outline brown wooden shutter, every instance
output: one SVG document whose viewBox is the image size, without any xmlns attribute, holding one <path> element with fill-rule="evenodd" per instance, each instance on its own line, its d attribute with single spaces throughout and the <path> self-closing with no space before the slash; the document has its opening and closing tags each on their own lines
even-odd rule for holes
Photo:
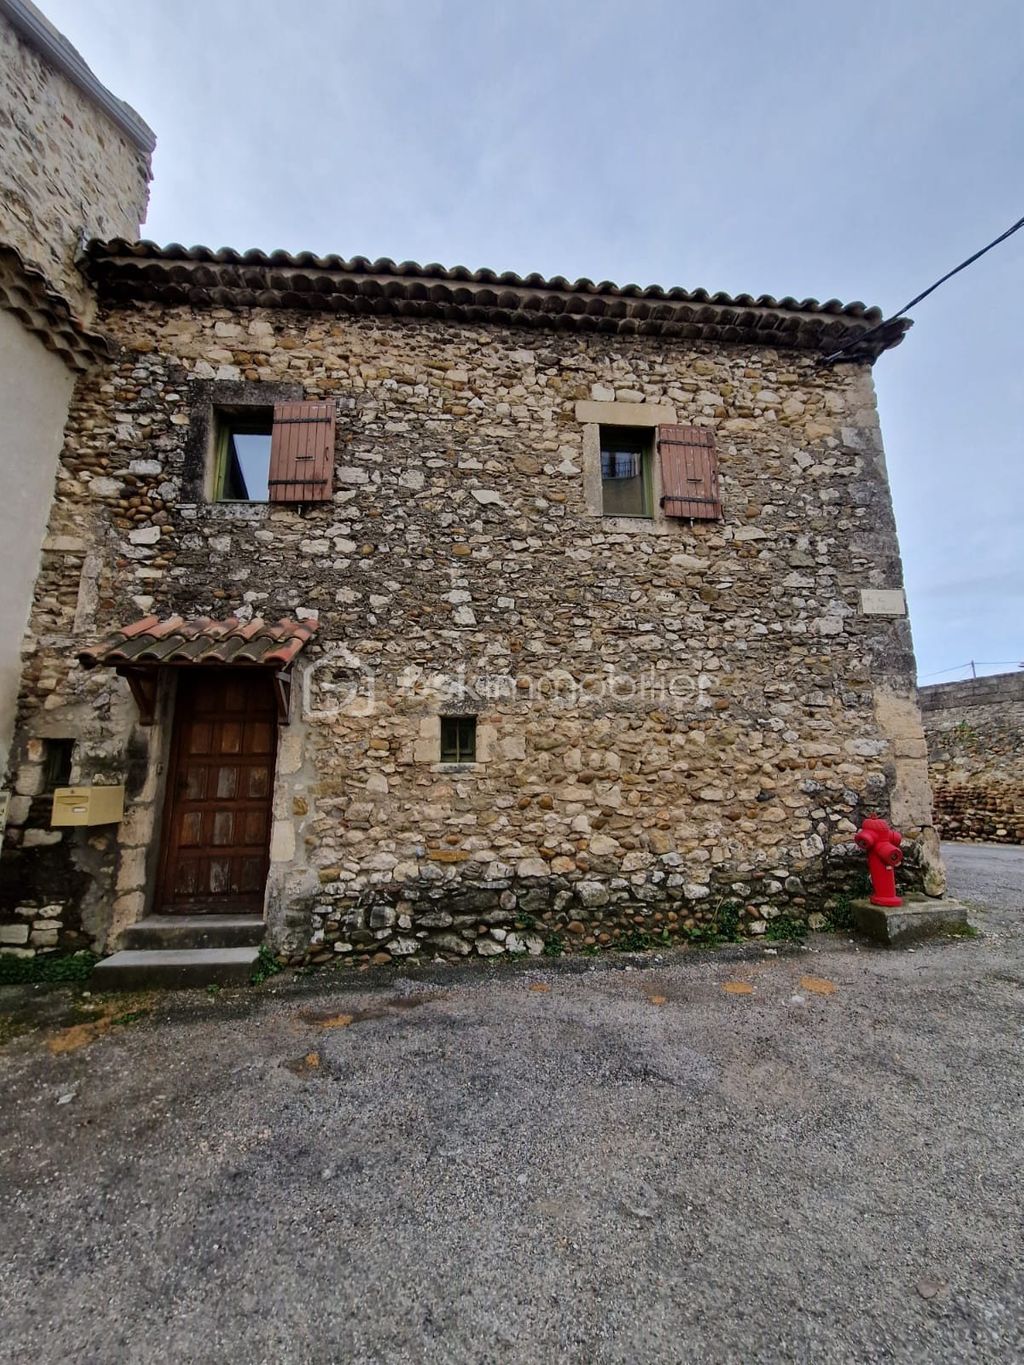
<svg viewBox="0 0 1024 1365">
<path fill-rule="evenodd" d="M 271 502 L 302 503 L 331 500 L 333 489 L 335 427 L 335 407 L 333 402 L 294 402 L 275 404 L 269 475 L 269 498 Z"/>
<path fill-rule="evenodd" d="M 720 520 L 722 516 L 717 457 L 713 433 L 706 427 L 667 425 L 657 428 L 661 478 L 661 504 L 667 516 L 700 520 Z"/>
</svg>

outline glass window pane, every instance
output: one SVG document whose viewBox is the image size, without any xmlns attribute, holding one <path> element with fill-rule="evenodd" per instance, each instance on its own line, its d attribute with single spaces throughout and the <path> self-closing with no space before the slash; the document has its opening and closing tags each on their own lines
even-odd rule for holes
<svg viewBox="0 0 1024 1365">
<path fill-rule="evenodd" d="M 272 416 L 268 411 L 242 415 L 230 412 L 218 413 L 218 449 L 216 479 L 216 496 L 219 500 L 262 502 L 269 501 L 269 481 L 272 435 Z"/>
<path fill-rule="evenodd" d="M 251 501 L 267 501 L 269 497 L 269 473 L 271 438 L 270 434 L 230 433 L 228 445 L 224 498 Z"/>
<path fill-rule="evenodd" d="M 606 516 L 649 516 L 650 439 L 627 429 L 601 428 L 602 511 Z"/>
</svg>

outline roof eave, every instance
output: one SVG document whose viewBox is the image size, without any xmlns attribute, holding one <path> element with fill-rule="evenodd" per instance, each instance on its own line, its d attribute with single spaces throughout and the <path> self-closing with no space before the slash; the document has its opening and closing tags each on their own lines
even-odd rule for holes
<svg viewBox="0 0 1024 1365">
<path fill-rule="evenodd" d="M 119 240 L 90 242 L 86 269 L 102 296 L 114 304 L 154 300 L 166 305 L 281 308 L 473 324 L 492 323 L 540 329 L 662 337 L 667 340 L 702 340 L 829 353 L 849 346 L 848 359 L 873 361 L 881 352 L 900 343 L 911 322 L 902 318 L 880 328 L 882 310 L 856 302 L 741 295 L 692 290 L 562 279 L 434 265 L 298 253 L 222 250 Z M 859 334 L 870 334 L 861 348 L 857 344 Z"/>
</svg>

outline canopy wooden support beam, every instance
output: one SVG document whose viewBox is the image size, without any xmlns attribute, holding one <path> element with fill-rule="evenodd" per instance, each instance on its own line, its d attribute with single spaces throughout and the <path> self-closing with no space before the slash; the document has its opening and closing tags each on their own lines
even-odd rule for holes
<svg viewBox="0 0 1024 1365">
<path fill-rule="evenodd" d="M 149 726 L 154 723 L 156 712 L 158 678 L 156 669 L 137 669 L 117 668 L 118 674 L 126 679 L 138 708 L 141 726 Z"/>
<path fill-rule="evenodd" d="M 273 680 L 274 692 L 277 704 L 278 723 L 283 726 L 289 724 L 291 692 L 291 671 L 280 671 L 273 674 Z"/>
<path fill-rule="evenodd" d="M 181 664 L 169 664 L 147 668 L 136 668 L 120 667 L 116 670 L 119 675 L 125 678 L 138 708 L 140 725 L 149 727 L 155 722 L 157 704 L 159 667 L 180 668 L 189 666 Z M 276 703 L 278 720 L 281 725 L 289 725 L 291 694 L 291 674 L 289 670 L 273 671 L 271 677 Z M 218 664 L 199 664 L 192 667 L 207 669 L 216 668 Z M 258 666 L 248 665 L 248 669 L 256 670 Z"/>
</svg>

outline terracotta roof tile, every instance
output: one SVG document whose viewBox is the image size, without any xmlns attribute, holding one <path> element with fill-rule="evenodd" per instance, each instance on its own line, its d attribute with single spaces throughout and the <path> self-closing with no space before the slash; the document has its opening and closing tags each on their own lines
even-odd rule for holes
<svg viewBox="0 0 1024 1365">
<path fill-rule="evenodd" d="M 151 299 L 170 305 L 280 308 L 451 322 L 492 323 L 538 329 L 663 337 L 668 340 L 700 340 L 823 351 L 848 344 L 882 320 L 882 310 L 861 303 L 715 292 L 600 282 L 482 270 L 360 257 L 227 249 L 115 239 L 88 243 L 86 269 L 104 297 L 115 303 Z M 900 343 L 911 322 L 901 317 L 867 340 L 850 358 L 874 360 L 884 350 Z"/>
<path fill-rule="evenodd" d="M 78 656 L 83 666 L 142 667 L 182 664 L 245 664 L 282 666 L 291 663 L 319 627 L 316 618 L 300 622 L 286 618 L 270 624 L 259 617 L 247 622 L 233 616 L 220 621 L 205 617 L 187 620 L 177 615 L 164 619 L 148 616 L 117 630 L 93 647 L 80 652 Z"/>
<path fill-rule="evenodd" d="M 71 310 L 67 302 L 52 289 L 41 271 L 26 261 L 14 247 L 3 245 L 0 249 L 0 307 L 13 313 L 42 343 L 75 371 L 84 372 L 99 360 L 110 356 L 110 345 L 104 337 L 87 329 L 83 322 Z"/>
</svg>

